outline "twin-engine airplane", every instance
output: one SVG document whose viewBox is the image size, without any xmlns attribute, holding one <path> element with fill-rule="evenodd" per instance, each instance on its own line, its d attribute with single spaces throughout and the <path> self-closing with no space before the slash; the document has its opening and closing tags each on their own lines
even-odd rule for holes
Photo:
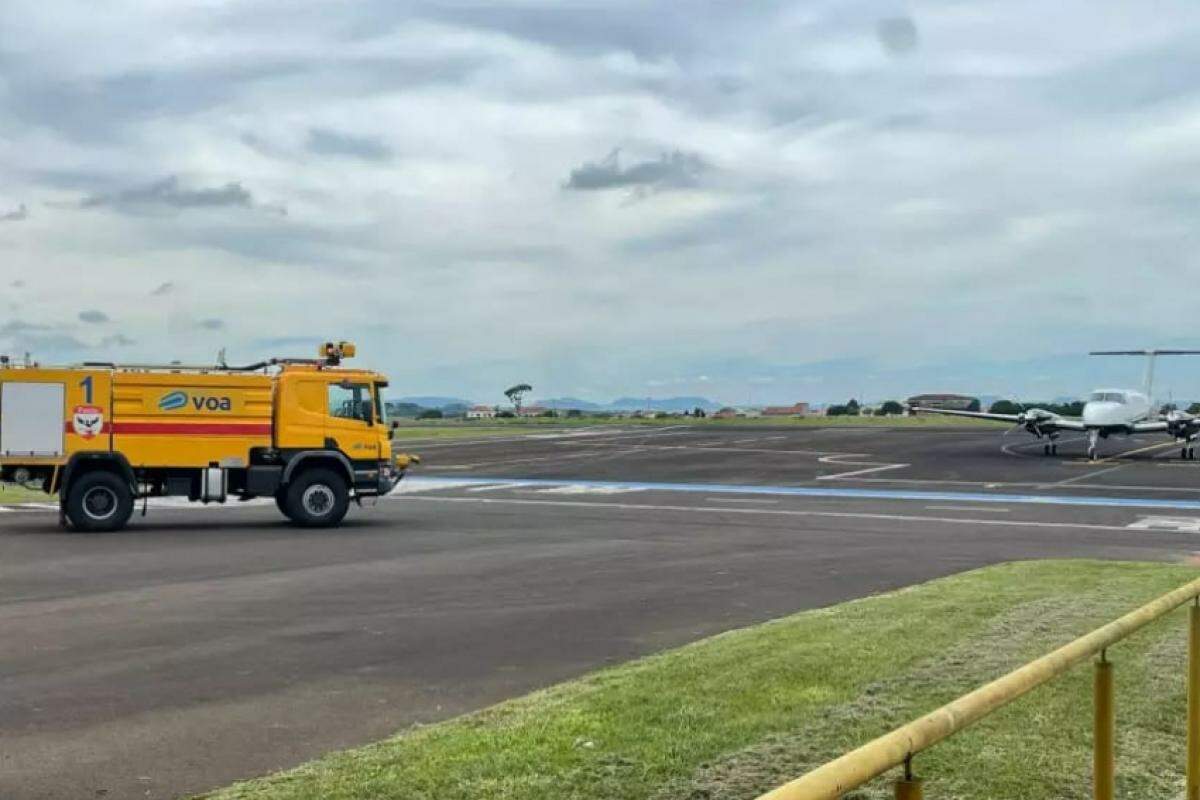
<svg viewBox="0 0 1200 800">
<path fill-rule="evenodd" d="M 1126 351 L 1094 351 L 1089 355 L 1125 355 L 1144 356 L 1147 360 L 1144 391 L 1124 389 L 1099 389 L 1091 393 L 1084 405 L 1081 417 L 1065 417 L 1040 408 L 1031 408 L 1018 414 L 1005 414 L 916 407 L 914 411 L 1006 421 L 1024 429 L 1040 439 L 1044 437 L 1048 440 L 1043 446 L 1044 455 L 1057 455 L 1057 440 L 1063 431 L 1087 432 L 1088 440 L 1088 459 L 1097 459 L 1099 440 L 1110 436 L 1161 432 L 1173 437 L 1181 444 L 1181 458 L 1195 460 L 1195 440 L 1200 437 L 1200 417 L 1176 410 L 1163 414 L 1155 411 L 1151 398 L 1156 357 L 1162 355 L 1200 355 L 1200 350 L 1130 350 Z"/>
</svg>

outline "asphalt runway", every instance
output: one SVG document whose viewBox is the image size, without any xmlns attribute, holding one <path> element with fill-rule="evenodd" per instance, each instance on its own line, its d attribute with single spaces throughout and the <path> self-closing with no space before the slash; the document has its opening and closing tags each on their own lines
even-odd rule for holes
<svg viewBox="0 0 1200 800">
<path fill-rule="evenodd" d="M 332 750 L 372 741 L 416 723 L 443 719 L 589 671 L 743 625 L 999 561 L 1051 557 L 1193 560 L 1200 549 L 1200 472 L 1163 439 L 1109 440 L 1102 463 L 1083 462 L 1080 443 L 1068 443 L 1051 459 L 1027 436 L 983 429 L 643 428 L 559 429 L 486 440 L 406 442 L 404 448 L 423 454 L 424 466 L 395 495 L 353 512 L 338 531 L 300 531 L 283 524 L 271 503 L 195 509 L 162 502 L 120 534 L 84 535 L 61 531 L 52 510 L 0 508 L 0 799 L 176 797 L 299 763 Z"/>
</svg>

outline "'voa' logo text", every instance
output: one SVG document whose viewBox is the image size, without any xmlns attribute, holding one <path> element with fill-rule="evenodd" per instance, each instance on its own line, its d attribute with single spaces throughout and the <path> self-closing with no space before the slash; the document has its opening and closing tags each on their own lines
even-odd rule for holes
<svg viewBox="0 0 1200 800">
<path fill-rule="evenodd" d="M 183 391 L 173 391 L 163 396 L 159 401 L 158 406 L 160 411 L 173 411 L 189 407 L 196 411 L 228 412 L 232 410 L 232 402 L 230 397 L 222 396 L 190 395 Z"/>
</svg>

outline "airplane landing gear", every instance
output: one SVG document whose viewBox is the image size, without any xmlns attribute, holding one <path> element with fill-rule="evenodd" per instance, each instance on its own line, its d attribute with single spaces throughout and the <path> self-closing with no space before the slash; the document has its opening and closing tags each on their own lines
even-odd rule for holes
<svg viewBox="0 0 1200 800">
<path fill-rule="evenodd" d="M 1049 456 L 1054 455 L 1055 457 L 1058 453 L 1057 448 L 1057 442 L 1052 441 L 1043 445 L 1043 451 L 1044 455 Z"/>
<path fill-rule="evenodd" d="M 1100 431 L 1097 429 L 1091 429 L 1088 433 L 1088 442 L 1087 455 L 1089 460 L 1093 461 L 1097 459 L 1098 449 L 1098 442 L 1100 435 Z"/>
<path fill-rule="evenodd" d="M 1183 444 L 1180 457 L 1184 460 L 1195 460 L 1195 447 L 1192 440 L 1186 440 Z"/>
</svg>

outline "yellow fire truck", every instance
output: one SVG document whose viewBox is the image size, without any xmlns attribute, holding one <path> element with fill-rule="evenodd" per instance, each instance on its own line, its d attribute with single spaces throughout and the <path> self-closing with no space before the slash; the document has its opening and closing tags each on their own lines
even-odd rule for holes
<svg viewBox="0 0 1200 800">
<path fill-rule="evenodd" d="M 325 343 L 316 359 L 277 358 L 244 366 L 120 365 L 94 362 L 65 368 L 18 365 L 0 356 L 0 480 L 33 485 L 59 498 L 62 521 L 84 531 L 113 531 L 126 525 L 139 499 L 177 494 L 202 503 L 225 502 L 228 497 L 273 497 L 282 513 L 296 524 L 309 527 L 337 526 L 352 500 L 389 493 L 416 457 L 393 455 L 381 392 L 388 380 L 377 372 L 341 367 L 342 360 L 356 354 L 353 343 Z"/>
</svg>

